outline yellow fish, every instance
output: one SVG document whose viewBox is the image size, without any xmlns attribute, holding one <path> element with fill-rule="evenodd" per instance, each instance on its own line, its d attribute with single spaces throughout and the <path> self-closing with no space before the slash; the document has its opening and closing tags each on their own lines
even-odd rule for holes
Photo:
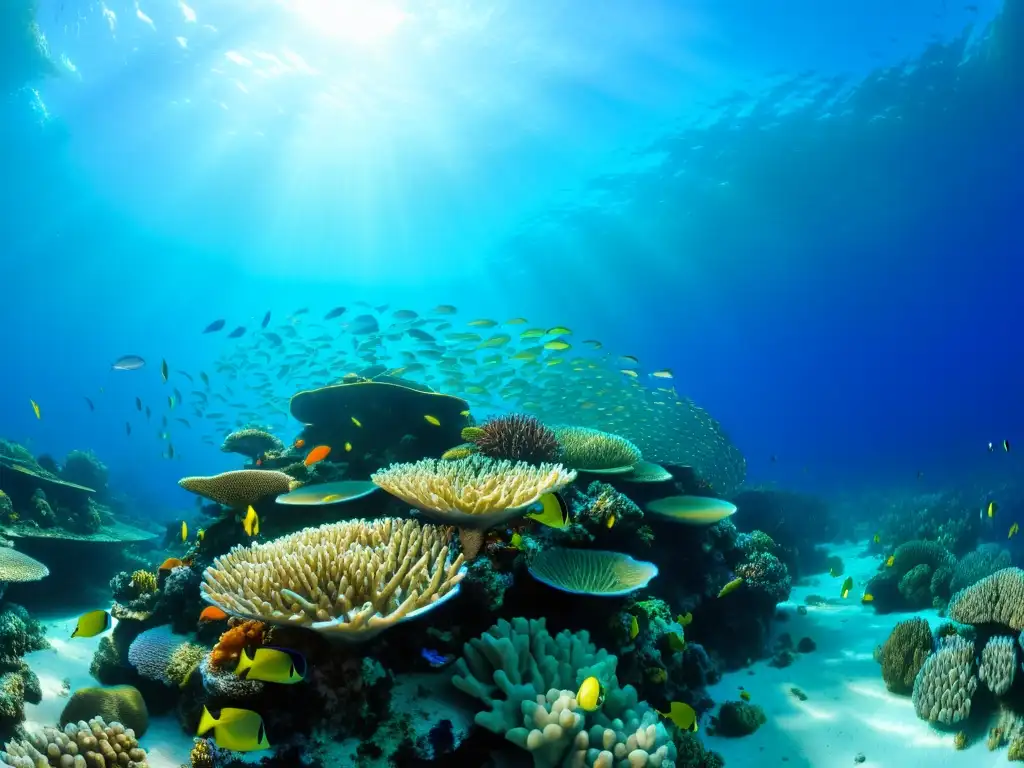
<svg viewBox="0 0 1024 768">
<path fill-rule="evenodd" d="M 203 529 L 198 529 L 196 533 L 196 539 L 198 542 L 202 542 L 205 536 L 205 530 Z"/>
<path fill-rule="evenodd" d="M 601 349 L 603 345 L 600 341 L 594 340 L 584 340 L 583 344 L 584 343 L 594 349 Z"/>
<path fill-rule="evenodd" d="M 656 378 L 671 379 L 673 378 L 673 374 L 670 369 L 661 369 L 650 374 L 651 376 Z"/>
<path fill-rule="evenodd" d="M 264 646 L 256 648 L 251 657 L 247 649 L 243 649 L 235 670 L 237 676 L 244 679 L 283 684 L 292 684 L 300 682 L 305 678 L 306 670 L 305 658 L 300 653 L 283 649 Z"/>
<path fill-rule="evenodd" d="M 862 598 L 862 603 L 870 603 L 874 601 L 874 598 L 872 594 L 866 592 Z"/>
<path fill-rule="evenodd" d="M 470 321 L 466 324 L 471 327 L 494 327 L 498 325 L 496 321 L 489 319 L 480 319 L 476 320 Z"/>
<path fill-rule="evenodd" d="M 358 428 L 362 428 L 362 423 L 356 418 L 351 416 L 351 420 L 354 425 Z"/>
<path fill-rule="evenodd" d="M 423 416 L 425 420 L 432 425 L 436 426 L 440 426 L 440 421 L 434 416 L 428 414 Z"/>
<path fill-rule="evenodd" d="M 629 377 L 633 378 L 637 378 L 638 375 L 636 371 L 629 369 L 621 369 L 621 373 Z"/>
<path fill-rule="evenodd" d="M 526 550 L 525 549 L 525 545 L 522 536 L 518 533 L 514 533 L 511 538 L 510 542 L 510 546 L 515 549 L 522 551 Z"/>
<path fill-rule="evenodd" d="M 188 538 L 188 527 L 186 522 L 182 520 L 181 527 L 181 538 L 182 542 L 186 542 Z"/>
<path fill-rule="evenodd" d="M 546 335 L 546 329 L 530 329 L 522 332 L 520 336 L 521 339 L 533 339 L 540 338 Z"/>
<path fill-rule="evenodd" d="M 736 590 L 743 583 L 744 579 L 742 577 L 738 577 L 724 585 L 718 594 L 718 598 L 721 598 Z"/>
<path fill-rule="evenodd" d="M 1019 526 L 1017 522 L 1014 522 L 1010 527 L 1008 535 L 1008 539 L 1012 537 L 1019 532 Z"/>
<path fill-rule="evenodd" d="M 175 406 L 174 396 L 168 396 L 167 401 L 168 399 L 168 403 L 169 409 L 173 410 Z"/>
<path fill-rule="evenodd" d="M 460 411 L 460 416 L 467 417 L 471 416 L 470 415 L 470 410 L 463 410 L 465 411 Z"/>
<path fill-rule="evenodd" d="M 876 533 L 873 538 L 873 542 L 876 544 L 880 544 L 881 540 L 880 534 Z"/>
<path fill-rule="evenodd" d="M 95 610 L 86 613 L 79 617 L 76 627 L 71 636 L 72 638 L 79 637 L 87 638 L 97 636 L 111 627 L 111 618 L 108 612 L 104 610 Z"/>
<path fill-rule="evenodd" d="M 629 637 L 631 641 L 636 638 L 639 632 L 639 628 L 638 621 L 636 616 L 631 616 L 630 618 Z"/>
<path fill-rule="evenodd" d="M 841 594 L 842 599 L 846 599 L 848 596 L 853 586 L 853 581 L 852 576 L 848 576 L 842 585 Z"/>
<path fill-rule="evenodd" d="M 345 442 L 344 446 L 344 450 L 347 452 L 351 452 L 353 447 L 351 443 L 349 442 Z"/>
<path fill-rule="evenodd" d="M 684 627 L 688 626 L 692 623 L 693 617 L 691 612 L 687 612 L 686 614 L 681 614 L 676 617 L 676 621 L 680 626 Z"/>
<path fill-rule="evenodd" d="M 557 326 L 547 330 L 547 334 L 556 336 L 567 335 L 571 335 L 572 333 L 571 329 L 561 326 Z"/>
<path fill-rule="evenodd" d="M 564 529 L 570 523 L 570 509 L 564 498 L 558 492 L 546 493 L 536 502 L 528 508 L 528 512 L 525 516 L 542 524 L 557 529 Z"/>
<path fill-rule="evenodd" d="M 605 696 L 605 691 L 604 687 L 600 682 L 597 677 L 592 676 L 585 679 L 578 690 L 576 700 L 581 709 L 587 712 L 593 712 L 597 710 L 602 706 Z"/>
<path fill-rule="evenodd" d="M 739 695 L 743 701 L 749 702 L 751 698 L 751 694 L 746 690 L 742 690 Z"/>
<path fill-rule="evenodd" d="M 248 536 L 252 537 L 259 534 L 259 519 L 257 514 L 253 507 L 249 505 L 245 516 L 242 521 L 243 528 Z"/>
<path fill-rule="evenodd" d="M 894 563 L 894 555 L 890 555 L 885 562 L 886 567 L 892 567 Z"/>
<path fill-rule="evenodd" d="M 30 400 L 30 404 L 37 419 L 41 419 L 41 411 L 39 406 L 34 400 Z"/>
<path fill-rule="evenodd" d="M 676 701 L 672 701 L 669 712 L 663 712 L 656 710 L 662 716 L 670 720 L 674 723 L 682 730 L 697 732 L 699 728 L 695 710 L 690 706 L 682 702 Z"/>
<path fill-rule="evenodd" d="M 563 351 L 571 348 L 571 345 L 563 340 L 558 339 L 547 342 L 543 345 L 544 349 L 555 351 Z"/>
<path fill-rule="evenodd" d="M 606 521 L 606 526 L 609 530 L 615 525 L 616 521 L 616 516 L 614 513 L 609 515 Z"/>
<path fill-rule="evenodd" d="M 212 730 L 214 734 L 214 741 L 219 748 L 242 752 L 270 749 L 262 719 L 259 714 L 249 710 L 227 707 L 220 709 L 219 718 L 214 718 L 204 705 L 197 733 L 200 737 Z"/>
<path fill-rule="evenodd" d="M 986 513 L 988 518 L 993 518 L 998 509 L 998 504 L 994 501 L 990 501 L 986 508 Z"/>
<path fill-rule="evenodd" d="M 669 649 L 674 652 L 682 652 L 685 648 L 685 641 L 682 635 L 677 632 L 672 632 L 667 634 Z"/>
<path fill-rule="evenodd" d="M 526 318 L 518 317 L 506 321 L 506 325 L 516 325 L 525 324 L 528 322 Z"/>
</svg>

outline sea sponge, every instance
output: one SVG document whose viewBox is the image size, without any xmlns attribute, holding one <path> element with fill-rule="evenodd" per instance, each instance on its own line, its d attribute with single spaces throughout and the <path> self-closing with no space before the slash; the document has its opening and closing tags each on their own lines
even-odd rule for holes
<svg viewBox="0 0 1024 768">
<path fill-rule="evenodd" d="M 947 613 L 949 619 L 966 624 L 999 624 L 1017 631 L 1024 629 L 1024 571 L 1018 568 L 1006 568 L 991 575 L 958 592 L 951 598 Z"/>
<path fill-rule="evenodd" d="M 306 529 L 265 544 L 235 547 L 205 570 L 200 588 L 203 599 L 237 617 L 257 619 L 266 623 L 305 627 L 342 640 L 363 641 L 398 623 L 418 616 L 457 594 L 464 572 L 462 556 L 450 558 L 450 529 L 409 520 L 383 519 L 368 521 L 359 519 Z"/>
<path fill-rule="evenodd" d="M 956 635 L 942 640 L 937 651 L 927 658 L 915 680 L 912 696 L 915 711 L 921 719 L 948 725 L 963 721 L 969 716 L 973 697 L 978 685 L 978 679 L 974 671 L 974 644 Z"/>
<path fill-rule="evenodd" d="M 45 727 L 42 732 L 30 733 L 25 740 L 8 742 L 5 746 L 6 751 L 0 752 L 0 762 L 15 768 L 42 768 L 49 766 L 64 768 L 101 768 L 108 765 L 129 768 L 148 768 L 146 752 L 140 747 L 135 733 L 118 722 L 106 723 L 102 718 L 96 717 L 87 722 L 70 723 L 61 730 Z"/>
<path fill-rule="evenodd" d="M 296 489 L 302 484 L 283 472 L 268 470 L 237 470 L 206 477 L 196 476 L 179 479 L 179 486 L 191 492 L 233 509 L 244 509 L 269 496 L 278 496 Z"/>
<path fill-rule="evenodd" d="M 741 700 L 724 702 L 721 706 L 718 715 L 712 719 L 712 728 L 715 735 L 734 738 L 746 736 L 752 734 L 768 720 L 761 707 Z"/>
<path fill-rule="evenodd" d="M 639 448 L 627 439 L 617 435 L 591 428 L 571 426 L 560 426 L 552 428 L 562 449 L 563 462 L 572 469 L 587 470 L 605 470 L 632 466 L 641 460 L 642 456 Z"/>
<path fill-rule="evenodd" d="M 636 560 L 624 553 L 586 549 L 572 549 L 555 547 L 540 552 L 530 561 L 529 570 L 534 578 L 560 591 L 591 596 L 623 596 L 644 588 L 658 573 L 658 567 L 653 563 Z"/>
<path fill-rule="evenodd" d="M 554 431 L 547 427 L 535 417 L 522 414 L 511 414 L 490 419 L 477 428 L 472 439 L 480 454 L 495 459 L 503 459 L 537 464 L 556 461 L 559 457 L 561 450 Z"/>
<path fill-rule="evenodd" d="M 221 447 L 221 451 L 235 453 L 255 459 L 269 452 L 280 452 L 284 450 L 284 445 L 282 441 L 270 433 L 263 430 L 250 428 L 233 431 L 226 436 Z"/>
<path fill-rule="evenodd" d="M 894 628 L 880 650 L 880 657 L 883 679 L 890 692 L 907 695 L 912 692 L 915 678 L 933 649 L 933 637 L 927 620 L 920 618 L 913 618 L 898 623 Z"/>
<path fill-rule="evenodd" d="M 992 637 L 986 644 L 981 653 L 978 671 L 978 677 L 994 694 L 999 695 L 1005 694 L 1013 684 L 1017 665 L 1016 660 L 1016 645 L 1012 637 Z"/>
<path fill-rule="evenodd" d="M 132 685 L 120 685 L 109 687 L 90 687 L 82 688 L 74 692 L 62 712 L 59 723 L 62 729 L 69 724 L 98 717 L 108 722 L 119 722 L 134 731 L 137 736 L 142 737 L 148 728 L 148 710 L 141 693 Z"/>
<path fill-rule="evenodd" d="M 216 668 L 233 668 L 240 657 L 242 650 L 249 647 L 257 647 L 264 644 L 266 626 L 261 622 L 253 620 L 245 620 L 230 618 L 229 627 L 220 637 L 210 654 L 210 664 Z"/>
</svg>

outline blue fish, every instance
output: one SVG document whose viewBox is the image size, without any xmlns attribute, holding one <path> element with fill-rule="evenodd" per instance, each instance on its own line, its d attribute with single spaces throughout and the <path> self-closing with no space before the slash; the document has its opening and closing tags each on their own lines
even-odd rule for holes
<svg viewBox="0 0 1024 768">
<path fill-rule="evenodd" d="M 425 648 L 421 650 L 421 656 L 434 668 L 442 668 L 448 665 L 454 660 L 454 656 L 442 654 L 434 650 Z"/>
</svg>

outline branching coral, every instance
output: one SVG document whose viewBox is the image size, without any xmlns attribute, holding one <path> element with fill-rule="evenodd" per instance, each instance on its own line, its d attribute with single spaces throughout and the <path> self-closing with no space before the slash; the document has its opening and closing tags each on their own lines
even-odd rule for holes
<svg viewBox="0 0 1024 768">
<path fill-rule="evenodd" d="M 363 641 L 402 621 L 414 618 L 455 595 L 465 573 L 461 556 L 451 559 L 448 543 L 451 530 L 410 520 L 382 519 L 371 522 L 356 520 L 310 528 L 265 544 L 234 548 L 206 569 L 201 587 L 203 598 L 234 616 L 257 619 L 267 623 L 306 627 L 344 640 Z"/>
<path fill-rule="evenodd" d="M 0 761 L 13 768 L 41 768 L 45 766 L 57 766 L 61 768 L 75 768 L 89 766 L 93 768 L 108 765 L 124 766 L 124 768 L 148 768 L 146 752 L 140 747 L 133 731 L 116 722 L 108 724 L 97 716 L 88 722 L 69 723 L 63 730 L 45 728 L 42 732 L 29 734 L 26 740 L 9 742 L 6 746 L 6 751 L 0 752 Z"/>
<path fill-rule="evenodd" d="M 892 693 L 907 694 L 912 692 L 914 680 L 933 648 L 933 638 L 927 620 L 920 618 L 913 618 L 896 625 L 879 651 L 883 681 Z"/>
<path fill-rule="evenodd" d="M 617 435 L 590 428 L 571 426 L 559 426 L 554 428 L 555 435 L 562 448 L 562 457 L 567 466 L 582 470 L 605 470 L 632 466 L 641 460 L 642 456 L 639 448 L 627 439 Z"/>
<path fill-rule="evenodd" d="M 481 454 L 490 458 L 525 462 L 535 464 L 557 461 L 560 454 L 560 447 L 554 432 L 533 416 L 521 414 L 514 414 L 492 418 L 478 427 L 470 428 L 470 438 L 463 437 L 473 443 Z"/>
</svg>

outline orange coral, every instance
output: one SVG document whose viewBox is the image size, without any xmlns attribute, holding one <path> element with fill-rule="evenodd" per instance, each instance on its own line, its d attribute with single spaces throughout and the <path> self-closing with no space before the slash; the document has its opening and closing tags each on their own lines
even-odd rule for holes
<svg viewBox="0 0 1024 768">
<path fill-rule="evenodd" d="M 263 623 L 253 620 L 230 619 L 229 624 L 229 629 L 222 634 L 218 642 L 211 652 L 210 665 L 216 668 L 226 668 L 234 665 L 238 660 L 243 649 L 247 647 L 259 646 L 264 643 L 266 628 Z"/>
</svg>

